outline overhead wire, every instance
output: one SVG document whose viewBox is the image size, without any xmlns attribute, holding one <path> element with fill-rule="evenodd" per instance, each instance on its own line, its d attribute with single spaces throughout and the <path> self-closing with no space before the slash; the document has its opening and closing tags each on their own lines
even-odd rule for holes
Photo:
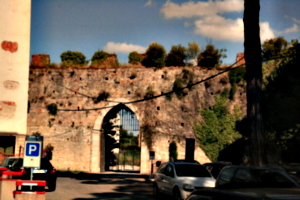
<svg viewBox="0 0 300 200">
<path fill-rule="evenodd" d="M 163 93 L 159 95 L 154 96 L 141 99 L 133 101 L 127 102 L 112 101 L 106 100 L 101 100 L 103 101 L 117 103 L 126 105 L 129 104 L 137 103 L 154 99 L 171 94 L 175 92 L 183 90 L 183 89 L 191 87 L 207 81 L 216 77 L 231 70 L 235 69 L 244 65 L 246 64 L 242 64 L 237 66 L 234 66 L 243 59 L 244 59 L 244 56 L 232 64 L 224 70 L 207 78 L 188 85 L 187 86 L 178 88 L 173 90 L 169 92 Z M 57 109 L 57 111 L 82 111 L 99 110 L 111 108 L 115 107 L 115 105 L 111 105 L 113 106 L 108 106 L 97 108 L 92 108 L 86 109 L 88 108 L 82 109 Z M 57 85 L 62 87 L 68 90 L 85 97 L 94 99 L 95 97 L 90 96 L 76 91 L 61 84 L 56 83 Z"/>
</svg>

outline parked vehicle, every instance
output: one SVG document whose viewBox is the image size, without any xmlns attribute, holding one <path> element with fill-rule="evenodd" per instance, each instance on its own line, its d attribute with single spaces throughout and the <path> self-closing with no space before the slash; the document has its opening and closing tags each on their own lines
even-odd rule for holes
<svg viewBox="0 0 300 200">
<path fill-rule="evenodd" d="M 191 200 L 200 199 L 205 200 L 234 199 L 236 200 L 253 199 L 279 199 L 283 200 L 296 199 L 300 199 L 300 187 L 299 183 L 292 178 L 282 169 L 278 169 L 263 167 L 232 166 L 225 166 L 221 171 L 216 181 L 216 188 L 197 190 L 191 193 L 191 195 L 186 199 Z"/>
<path fill-rule="evenodd" d="M 206 163 L 202 165 L 212 174 L 215 179 L 217 179 L 218 176 L 220 172 L 223 168 L 224 167 L 229 165 L 233 165 L 232 164 L 231 162 L 217 161 L 219 162 Z"/>
<path fill-rule="evenodd" d="M 46 191 L 55 191 L 56 187 L 56 181 L 57 177 L 56 170 L 48 159 L 42 158 L 41 160 L 41 164 L 40 168 L 34 168 L 33 171 L 33 180 L 45 180 L 47 185 L 48 190 Z M 23 171 L 23 175 L 21 177 L 17 177 L 25 180 L 30 180 L 30 173 L 31 169 L 29 168 L 24 168 L 23 165 L 23 158 L 19 157 L 9 157 L 4 160 L 3 165 L 12 171 Z"/>
<path fill-rule="evenodd" d="M 5 167 L 9 169 L 13 171 L 17 171 L 16 170 L 12 170 L 12 169 L 16 168 L 18 172 L 19 169 L 20 171 L 20 169 L 23 165 L 23 158 L 19 157 L 8 157 L 4 159 L 2 165 L 0 165 L 0 167 Z"/>
<path fill-rule="evenodd" d="M 215 187 L 215 180 L 209 172 L 205 168 L 205 167 L 197 163 L 189 162 L 167 162 L 162 164 L 161 164 L 154 176 L 153 191 L 155 197 L 159 197 L 162 194 L 173 196 L 176 199 L 185 199 L 193 190 L 201 188 L 210 187 Z"/>
</svg>

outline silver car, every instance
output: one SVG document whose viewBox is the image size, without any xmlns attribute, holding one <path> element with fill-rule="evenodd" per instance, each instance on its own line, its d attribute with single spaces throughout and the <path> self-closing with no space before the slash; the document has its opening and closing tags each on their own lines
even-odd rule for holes
<svg viewBox="0 0 300 200">
<path fill-rule="evenodd" d="M 215 180 L 212 176 L 206 169 L 205 167 L 201 165 L 196 163 L 182 162 L 167 162 L 162 164 L 161 164 L 154 176 L 153 190 L 154 196 L 158 197 L 161 194 L 171 195 L 176 199 L 186 199 L 189 194 L 196 189 L 204 188 L 211 187 L 209 188 L 215 187 Z"/>
</svg>

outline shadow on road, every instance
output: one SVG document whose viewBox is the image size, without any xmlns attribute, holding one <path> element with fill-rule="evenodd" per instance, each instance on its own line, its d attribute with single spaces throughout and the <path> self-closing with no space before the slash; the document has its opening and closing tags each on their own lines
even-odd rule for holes
<svg viewBox="0 0 300 200">
<path fill-rule="evenodd" d="M 95 186 L 99 186 L 103 185 L 103 189 L 97 193 L 88 193 L 94 197 L 90 198 L 75 198 L 71 200 L 95 200 L 99 199 L 106 200 L 110 199 L 110 200 L 114 199 L 127 200 L 131 199 L 152 200 L 154 199 L 152 193 L 152 181 L 149 175 L 142 175 L 138 173 L 135 173 L 131 171 L 123 171 L 119 172 L 113 171 L 103 173 L 99 174 L 85 173 L 60 172 L 58 172 L 58 177 L 66 177 L 76 179 L 81 181 L 81 184 Z"/>
</svg>

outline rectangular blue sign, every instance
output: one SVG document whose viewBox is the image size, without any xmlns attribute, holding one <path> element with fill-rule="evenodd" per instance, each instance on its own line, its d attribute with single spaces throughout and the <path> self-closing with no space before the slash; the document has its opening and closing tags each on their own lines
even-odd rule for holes
<svg viewBox="0 0 300 200">
<path fill-rule="evenodd" d="M 40 143 L 29 142 L 27 143 L 26 144 L 25 150 L 26 149 L 25 155 L 27 156 L 38 157 L 40 154 Z"/>
</svg>

